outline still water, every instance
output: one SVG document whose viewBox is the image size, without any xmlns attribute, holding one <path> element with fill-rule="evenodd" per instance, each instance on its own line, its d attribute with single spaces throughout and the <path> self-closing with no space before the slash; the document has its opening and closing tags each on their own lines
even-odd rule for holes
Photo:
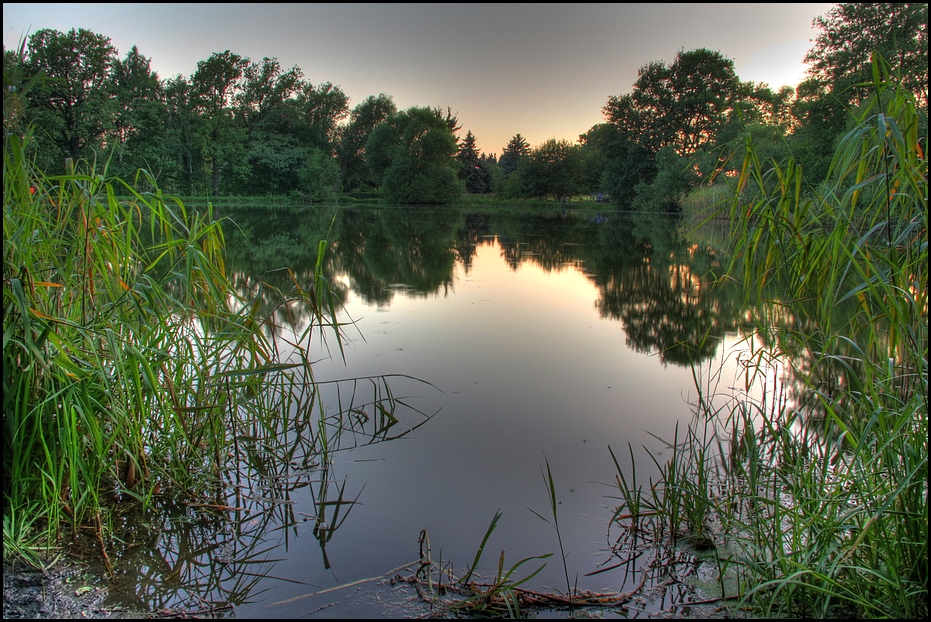
<svg viewBox="0 0 931 622">
<path fill-rule="evenodd" d="M 324 414 L 345 413 L 362 429 L 373 423 L 372 399 L 390 393 L 398 422 L 380 440 L 345 431 L 332 437 L 330 460 L 309 462 L 283 486 L 239 486 L 247 492 L 226 500 L 235 509 L 207 521 L 186 507 L 173 516 L 143 519 L 151 534 L 134 562 L 124 564 L 111 605 L 192 610 L 209 604 L 238 617 L 396 617 L 425 613 L 410 586 L 393 587 L 380 580 L 388 573 L 412 574 L 423 529 L 428 535 L 434 559 L 451 563 L 459 576 L 466 570 L 496 512 L 502 514 L 478 570 L 491 576 L 504 548 L 507 567 L 526 557 L 555 553 L 527 588 L 564 592 L 566 583 L 544 475 L 548 462 L 555 484 L 558 522 L 571 582 L 583 590 L 624 591 L 637 579 L 618 570 L 585 576 L 612 563 L 610 519 L 617 503 L 611 447 L 626 470 L 633 450 L 641 484 L 657 474 L 647 452 L 663 463 L 675 430 L 692 420 L 696 378 L 722 368 L 720 392 L 738 380 L 738 292 L 710 287 L 703 275 L 721 266 L 714 249 L 686 238 L 676 218 L 556 211 L 549 213 L 482 212 L 464 208 L 439 209 L 383 207 L 311 211 L 298 214 L 234 212 L 235 227 L 227 227 L 230 277 L 248 294 L 263 280 L 286 292 L 290 277 L 310 285 L 320 238 L 328 240 L 324 270 L 341 305 L 342 351 L 332 334 L 298 341 L 309 319 L 269 299 L 276 323 L 269 327 L 286 355 L 300 348 L 311 360 Z M 531 562 L 517 573 L 529 574 L 541 562 Z"/>
</svg>

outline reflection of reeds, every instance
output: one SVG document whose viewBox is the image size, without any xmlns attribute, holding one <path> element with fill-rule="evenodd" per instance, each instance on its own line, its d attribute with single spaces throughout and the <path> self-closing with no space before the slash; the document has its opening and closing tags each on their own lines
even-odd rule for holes
<svg viewBox="0 0 931 622">
<path fill-rule="evenodd" d="M 355 505 L 363 489 L 349 496 L 346 481 L 337 479 L 333 471 L 333 454 L 359 445 L 388 441 L 404 436 L 431 418 L 395 396 L 391 377 L 359 378 L 317 384 L 297 381 L 283 376 L 267 382 L 268 390 L 251 396 L 253 410 L 281 413 L 276 417 L 231 419 L 233 448 L 224 471 L 226 483 L 220 497 L 208 504 L 185 504 L 199 513 L 195 520 L 159 505 L 148 516 L 159 525 L 140 539 L 139 516 L 113 531 L 121 537 L 127 537 L 127 543 L 115 552 L 123 560 L 117 567 L 118 603 L 132 610 L 198 611 L 198 602 L 239 605 L 258 597 L 260 579 L 274 575 L 274 552 L 304 520 L 313 522 L 313 534 L 319 543 L 324 567 L 330 567 L 325 546 L 334 538 Z M 295 501 L 309 496 L 315 510 L 312 515 L 294 514 Z M 325 414 L 327 408 L 335 406 L 336 412 Z M 409 382 L 422 384 L 415 379 L 403 377 Z"/>
</svg>

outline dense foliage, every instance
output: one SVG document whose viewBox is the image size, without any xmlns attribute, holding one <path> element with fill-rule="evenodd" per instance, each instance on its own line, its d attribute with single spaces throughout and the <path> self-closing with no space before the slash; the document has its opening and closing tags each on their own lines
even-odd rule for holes
<svg viewBox="0 0 931 622">
<path fill-rule="evenodd" d="M 455 121 L 448 118 L 444 119 L 438 112 L 432 109 L 415 107 L 390 116 L 373 130 L 366 144 L 365 156 L 376 184 L 383 187 L 385 198 L 390 202 L 404 204 L 447 204 L 460 196 L 462 189 L 461 184 L 457 177 L 458 168 L 454 159 L 457 149 L 456 138 L 451 128 Z"/>
<path fill-rule="evenodd" d="M 758 500 L 761 516 L 740 519 L 738 542 L 746 554 L 749 575 L 747 599 L 765 607 L 764 615 L 794 616 L 927 617 L 928 575 L 928 238 L 927 131 L 919 133 L 918 98 L 889 79 L 877 54 L 872 65 L 872 96 L 865 99 L 855 126 L 840 139 L 825 179 L 812 194 L 799 193 L 804 172 L 791 157 L 784 166 L 765 163 L 749 144 L 739 183 L 755 186 L 758 201 L 733 200 L 730 217 L 736 253 L 730 274 L 746 284 L 748 297 L 768 298 L 773 287 L 779 294 L 777 311 L 759 311 L 761 339 L 777 346 L 798 381 L 797 395 L 759 428 L 754 448 L 750 442 L 733 479 L 738 495 Z M 732 420 L 748 439 L 759 420 L 747 409 L 748 417 Z"/>
<path fill-rule="evenodd" d="M 927 4 L 839 4 L 812 24 L 820 31 L 805 60 L 810 63 L 809 77 L 796 88 L 743 82 L 735 73 L 733 60 L 709 49 L 680 50 L 671 62 L 653 61 L 642 66 L 630 92 L 609 97 L 604 107 L 605 123 L 594 126 L 575 143 L 555 138 L 533 147 L 518 133 L 496 154 L 482 152 L 472 131 L 461 137 L 455 116 L 432 109 L 453 136 L 425 150 L 405 143 L 406 156 L 384 153 L 384 134 L 374 141 L 380 163 L 370 167 L 366 147 L 379 125 L 398 122 L 398 112 L 389 94 L 370 96 L 351 109 L 348 96 L 333 83 L 310 84 L 299 67 L 284 69 L 274 57 L 256 61 L 226 50 L 199 62 L 193 75 L 163 79 L 151 70 L 151 62 L 135 46 L 121 58 L 107 36 L 80 29 L 68 31 L 40 30 L 29 37 L 22 54 L 6 49 L 3 66 L 43 80 L 24 100 L 24 119 L 41 129 L 29 145 L 39 167 L 50 174 L 65 172 L 65 159 L 107 162 L 109 172 L 129 178 L 142 167 L 165 189 L 185 195 L 284 195 L 316 202 L 332 200 L 342 192 L 378 192 L 393 202 L 448 202 L 459 196 L 452 179 L 460 179 L 467 194 L 495 194 L 500 197 L 566 200 L 583 195 L 605 195 L 622 207 L 649 210 L 679 209 L 685 195 L 726 175 L 734 175 L 746 132 L 767 137 L 768 155 L 779 160 L 791 155 L 816 178 L 824 177 L 837 141 L 849 129 L 866 95 L 871 51 L 880 52 L 918 102 L 921 125 L 927 125 Z M 384 160 L 389 156 L 395 167 L 389 175 Z"/>
</svg>

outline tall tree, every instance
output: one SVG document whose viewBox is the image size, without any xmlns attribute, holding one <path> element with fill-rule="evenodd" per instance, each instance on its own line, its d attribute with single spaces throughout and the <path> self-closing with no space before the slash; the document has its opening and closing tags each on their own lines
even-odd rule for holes
<svg viewBox="0 0 931 622">
<path fill-rule="evenodd" d="M 167 111 L 164 88 L 156 73 L 151 68 L 151 60 L 142 55 L 134 45 L 123 59 L 114 59 L 110 77 L 114 108 L 114 116 L 112 130 L 115 174 L 128 178 L 139 168 L 144 168 L 157 177 L 171 167 L 172 154 L 167 150 L 166 135 Z"/>
<path fill-rule="evenodd" d="M 211 184 L 214 194 L 218 194 L 222 167 L 242 167 L 246 162 L 245 137 L 233 124 L 233 104 L 242 89 L 241 77 L 251 61 L 227 50 L 221 53 L 214 53 L 206 60 L 198 62 L 196 71 L 191 77 L 192 100 L 196 110 L 202 117 L 198 145 L 211 167 Z"/>
<path fill-rule="evenodd" d="M 618 134 L 614 125 L 607 123 L 602 123 L 594 126 L 587 132 L 579 136 L 579 142 L 582 153 L 582 173 L 584 191 L 592 193 L 610 193 L 605 186 L 605 170 L 611 145 L 618 140 Z"/>
<path fill-rule="evenodd" d="M 398 111 L 390 95 L 382 93 L 377 96 L 370 96 L 353 109 L 349 122 L 339 133 L 337 148 L 337 154 L 340 166 L 341 178 L 344 189 L 353 190 L 377 185 L 368 168 L 365 152 L 368 139 L 376 127 Z"/>
<path fill-rule="evenodd" d="M 717 52 L 702 48 L 694 50 L 678 52 L 673 63 L 668 67 L 661 61 L 655 61 L 641 68 L 633 90 L 631 102 L 637 113 L 635 119 L 639 124 L 642 135 L 641 144 L 655 152 L 667 145 L 672 145 L 680 155 L 689 155 L 706 145 L 715 142 L 717 133 L 727 121 L 728 113 L 733 107 L 739 82 L 734 71 L 734 62 Z"/>
<path fill-rule="evenodd" d="M 241 84 L 235 95 L 236 110 L 249 130 L 271 111 L 280 106 L 297 92 L 301 84 L 302 72 L 297 65 L 286 71 L 282 70 L 278 59 L 266 57 L 260 62 L 248 62 L 242 67 Z"/>
<path fill-rule="evenodd" d="M 504 148 L 498 162 L 505 179 L 516 171 L 521 160 L 529 155 L 530 151 L 530 145 L 522 135 L 519 133 L 510 139 L 508 143 Z"/>
<path fill-rule="evenodd" d="M 464 181 L 466 192 L 476 194 L 486 193 L 490 191 L 491 182 L 489 172 L 483 164 L 483 158 L 476 144 L 476 140 L 472 132 L 468 131 L 466 136 L 461 143 L 456 158 L 460 164 L 459 178 Z"/>
<path fill-rule="evenodd" d="M 67 34 L 51 29 L 36 31 L 29 39 L 25 74 L 32 76 L 44 72 L 45 80 L 30 93 L 30 106 L 38 116 L 33 118 L 59 148 L 64 156 L 76 159 L 86 155 L 87 150 L 98 145 L 100 139 L 108 129 L 111 116 L 109 90 L 106 85 L 111 67 L 116 57 L 116 52 L 108 37 L 83 29 L 72 29 Z"/>
<path fill-rule="evenodd" d="M 903 3 L 837 4 L 825 15 L 814 19 L 813 26 L 821 30 L 804 60 L 810 64 L 807 79 L 797 86 L 792 112 L 800 125 L 790 138 L 790 144 L 794 155 L 807 171 L 806 179 L 823 179 L 837 142 L 848 126 L 851 108 L 857 106 L 872 93 L 869 84 L 872 80 L 872 54 L 875 50 L 901 76 L 902 82 L 916 97 L 927 113 L 928 93 L 928 5 Z"/>
<path fill-rule="evenodd" d="M 178 191 L 190 194 L 197 194 L 206 189 L 203 176 L 204 170 L 202 154 L 195 146 L 195 137 L 200 119 L 196 112 L 190 83 L 184 76 L 178 75 L 164 83 L 167 114 L 165 133 L 166 137 L 166 149 L 170 155 L 169 162 L 171 166 L 167 175 L 176 182 Z"/>
<path fill-rule="evenodd" d="M 462 191 L 462 185 L 456 174 L 458 167 L 454 157 L 457 151 L 457 141 L 446 120 L 438 116 L 429 108 L 414 107 L 390 117 L 373 131 L 366 145 L 366 157 L 372 172 L 382 188 L 385 198 L 392 202 L 411 204 L 439 204 L 448 203 L 458 198 Z"/>
<path fill-rule="evenodd" d="M 116 106 L 113 130 L 116 135 L 116 139 L 123 143 L 127 142 L 133 135 L 139 133 L 144 119 L 147 104 L 159 104 L 163 97 L 163 89 L 157 74 L 151 70 L 151 60 L 142 55 L 134 45 L 123 59 L 114 59 L 112 67 L 110 81 Z"/>
<path fill-rule="evenodd" d="M 247 194 L 286 194 L 295 189 L 298 183 L 298 170 L 306 160 L 313 148 L 304 138 L 307 133 L 307 124 L 295 99 L 288 99 L 270 109 L 247 130 L 246 143 L 248 163 L 248 176 L 239 178 L 240 191 Z"/>
<path fill-rule="evenodd" d="M 306 144 L 312 149 L 321 149 L 330 156 L 335 155 L 336 149 L 338 124 L 349 116 L 349 97 L 338 87 L 329 82 L 318 84 L 315 88 L 307 81 L 303 86 L 298 97 L 298 103 L 308 129 L 308 133 L 305 137 Z"/>
<path fill-rule="evenodd" d="M 822 30 L 804 60 L 810 65 L 809 78 L 822 85 L 835 97 L 846 103 L 858 104 L 870 92 L 868 87 L 857 85 L 871 81 L 871 53 L 876 50 L 894 69 L 900 72 L 904 84 L 927 108 L 929 75 L 928 40 L 928 3 L 842 3 L 836 5 L 825 15 L 815 18 L 813 25 Z"/>
<path fill-rule="evenodd" d="M 608 103 L 601 109 L 607 121 L 620 135 L 629 140 L 637 140 L 641 133 L 644 122 L 641 118 L 641 112 L 630 93 L 618 96 L 609 96 Z"/>
<path fill-rule="evenodd" d="M 616 201 L 625 205 L 633 200 L 638 188 L 647 189 L 657 173 L 657 154 L 665 149 L 661 169 L 674 172 L 680 162 L 669 154 L 669 148 L 679 157 L 695 158 L 714 148 L 734 129 L 729 125 L 735 120 L 744 95 L 754 93 L 753 89 L 743 91 L 734 70 L 734 62 L 717 52 L 703 49 L 680 51 L 670 66 L 657 60 L 641 67 L 631 93 L 610 98 L 602 111 L 614 132 L 601 132 L 598 141 L 605 158 L 604 187 Z"/>
<path fill-rule="evenodd" d="M 306 124 L 302 123 L 295 96 L 302 87 L 302 72 L 298 66 L 284 71 L 276 58 L 265 57 L 261 62 L 249 62 L 244 68 L 241 83 L 235 95 L 235 112 L 237 121 L 245 131 L 247 174 L 236 179 L 235 190 L 246 194 L 285 194 L 295 189 L 298 182 L 297 172 L 308 155 L 309 147 L 302 145 L 300 135 Z"/>
</svg>

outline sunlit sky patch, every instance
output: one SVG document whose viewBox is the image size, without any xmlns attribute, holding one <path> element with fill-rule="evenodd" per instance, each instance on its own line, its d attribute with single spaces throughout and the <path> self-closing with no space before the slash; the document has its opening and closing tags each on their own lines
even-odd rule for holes
<svg viewBox="0 0 931 622">
<path fill-rule="evenodd" d="M 351 107 L 380 92 L 393 96 L 398 107 L 437 106 L 458 113 L 463 135 L 471 129 L 482 152 L 500 153 L 510 137 L 519 132 L 534 146 L 551 137 L 573 140 L 603 119 L 601 111 L 609 96 L 630 92 L 639 68 L 656 59 L 671 62 L 678 51 L 706 47 L 733 59 L 741 80 L 793 86 L 805 75 L 802 60 L 817 33 L 811 21 L 829 10 L 832 4 L 276 4 L 85 4 L 3 3 L 3 47 L 15 48 L 23 37 L 44 27 L 64 31 L 82 27 L 109 37 L 121 56 L 136 44 L 162 78 L 193 74 L 198 62 L 226 49 L 249 58 L 277 57 L 285 69 L 297 64 L 312 83 L 332 82 L 349 95 Z"/>
</svg>

